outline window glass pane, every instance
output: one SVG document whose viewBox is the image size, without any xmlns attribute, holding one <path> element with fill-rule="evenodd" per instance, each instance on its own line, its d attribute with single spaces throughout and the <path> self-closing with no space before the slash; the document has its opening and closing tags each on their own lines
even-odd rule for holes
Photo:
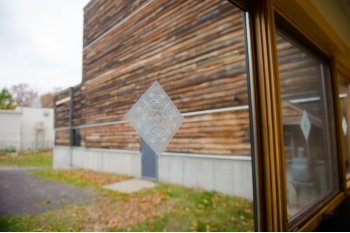
<svg viewBox="0 0 350 233">
<path fill-rule="evenodd" d="M 109 171 L 122 174 L 132 174 L 144 178 L 161 182 L 164 196 L 167 212 L 155 218 L 146 216 L 148 229 L 179 231 L 254 231 L 254 208 L 252 156 L 253 138 L 251 133 L 252 125 L 250 117 L 248 57 L 246 33 L 246 13 L 231 1 L 218 0 L 204 1 L 191 0 L 183 1 L 171 1 L 165 0 L 149 1 L 141 0 L 131 4 L 120 0 L 121 7 L 116 7 L 109 1 L 93 1 L 85 11 L 84 30 L 85 34 L 83 80 L 79 90 L 74 89 L 72 122 L 74 126 L 85 125 L 78 131 L 72 132 L 73 142 L 90 149 L 88 159 L 100 156 L 101 152 L 93 152 L 95 148 L 103 148 L 103 165 L 98 162 L 88 167 L 94 170 L 105 169 L 105 163 Z M 64 105 L 68 92 L 56 98 L 61 105 L 56 118 L 56 126 L 65 127 L 70 119 L 67 115 L 69 104 Z M 170 98 L 183 117 L 183 122 L 173 136 L 174 125 L 168 116 L 176 112 L 166 95 Z M 56 134 L 57 144 L 68 145 L 69 133 Z M 84 162 L 79 163 L 75 153 L 71 153 L 73 166 L 78 167 Z M 133 224 L 130 229 L 138 232 L 140 224 Z M 148 88 L 157 81 L 154 91 L 147 92 Z M 107 30 L 105 23 L 113 26 Z M 165 219 L 160 226 L 158 219 Z M 168 221 L 168 216 L 176 216 Z M 146 92 L 146 98 L 140 98 Z"/>
<path fill-rule="evenodd" d="M 284 155 L 286 171 L 286 182 L 288 215 L 291 220 L 299 214 L 303 213 L 310 207 L 320 202 L 335 190 L 337 189 L 335 170 L 336 153 L 333 152 L 334 147 L 331 127 L 330 112 L 330 86 L 327 81 L 329 78 L 327 67 L 323 61 L 305 49 L 293 42 L 283 35 L 277 35 L 277 42 L 282 105 L 283 131 L 284 135 Z"/>
<path fill-rule="evenodd" d="M 350 119 L 350 82 L 342 75 L 340 75 L 339 92 L 339 96 L 341 107 L 341 134 L 343 138 L 343 143 L 342 147 L 343 153 L 345 157 L 346 169 L 347 178 L 350 178 L 350 139 L 349 134 L 348 123 Z"/>
</svg>

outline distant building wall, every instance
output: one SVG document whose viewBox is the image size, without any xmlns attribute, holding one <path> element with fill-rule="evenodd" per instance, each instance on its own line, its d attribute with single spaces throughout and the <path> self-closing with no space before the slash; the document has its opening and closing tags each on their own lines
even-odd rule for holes
<svg viewBox="0 0 350 233">
<path fill-rule="evenodd" d="M 20 148 L 20 141 L 21 123 L 21 119 L 22 115 L 21 111 L 17 110 L 0 110 L 0 149 L 3 149 L 13 147 L 18 151 Z"/>
<path fill-rule="evenodd" d="M 47 108 L 22 108 L 21 129 L 21 149 L 23 150 L 52 148 L 54 140 L 54 114 L 53 109 Z"/>
<path fill-rule="evenodd" d="M 26 150 L 49 149 L 53 147 L 55 131 L 54 133 L 54 114 L 53 109 L 47 108 L 29 108 L 25 107 L 23 108 L 19 108 L 16 110 L 0 110 L 0 147 L 2 148 L 15 147 L 17 151 L 20 150 Z"/>
</svg>

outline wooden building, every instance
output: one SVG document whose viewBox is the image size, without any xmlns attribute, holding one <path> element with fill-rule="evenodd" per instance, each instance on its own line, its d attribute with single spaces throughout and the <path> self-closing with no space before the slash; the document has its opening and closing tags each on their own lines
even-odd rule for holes
<svg viewBox="0 0 350 233">
<path fill-rule="evenodd" d="M 350 119 L 348 101 L 350 58 L 350 32 L 343 32 L 344 24 L 350 21 L 350 5 L 341 0 L 333 2 L 329 0 L 315 1 L 311 0 L 299 1 L 267 0 L 255 1 L 233 0 L 188 1 L 178 0 L 91 0 L 84 9 L 83 79 L 81 84 L 63 91 L 55 96 L 55 132 L 54 167 L 79 167 L 101 171 L 119 173 L 215 191 L 252 200 L 256 203 L 257 229 L 266 230 L 281 230 L 314 229 L 324 213 L 336 207 L 345 198 L 350 182 L 346 182 L 346 174 L 350 170 L 347 125 Z M 158 81 L 182 114 L 185 120 L 163 154 L 157 155 L 152 152 L 129 124 L 123 118 L 126 113 L 154 81 Z M 334 14 L 340 8 L 343 12 L 334 18 Z"/>
</svg>

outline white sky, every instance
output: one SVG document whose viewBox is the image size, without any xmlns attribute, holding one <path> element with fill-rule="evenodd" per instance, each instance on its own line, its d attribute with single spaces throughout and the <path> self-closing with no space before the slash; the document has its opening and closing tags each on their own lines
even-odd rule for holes
<svg viewBox="0 0 350 233">
<path fill-rule="evenodd" d="M 21 83 L 28 83 L 32 88 L 40 93 L 51 91 L 56 87 L 66 88 L 80 83 L 82 75 L 82 50 L 83 28 L 83 7 L 87 4 L 89 0 L 0 0 L 0 89 Z"/>
</svg>

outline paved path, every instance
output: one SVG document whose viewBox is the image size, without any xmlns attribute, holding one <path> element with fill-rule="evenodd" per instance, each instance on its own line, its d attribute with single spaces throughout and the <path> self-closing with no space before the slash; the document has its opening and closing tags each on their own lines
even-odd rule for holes
<svg viewBox="0 0 350 233">
<path fill-rule="evenodd" d="M 0 215 L 12 216 L 16 215 L 33 214 L 38 214 L 50 210 L 60 208 L 66 204 L 83 202 L 93 198 L 95 194 L 91 191 L 85 189 L 79 188 L 64 184 L 49 181 L 30 175 L 29 172 L 33 169 L 27 168 L 0 168 Z"/>
<path fill-rule="evenodd" d="M 154 182 L 146 180 L 136 179 L 128 179 L 130 180 L 126 180 L 118 182 L 113 184 L 105 185 L 103 188 L 110 190 L 119 192 L 124 193 L 132 193 L 140 191 L 146 189 L 155 187 L 156 185 Z"/>
</svg>

